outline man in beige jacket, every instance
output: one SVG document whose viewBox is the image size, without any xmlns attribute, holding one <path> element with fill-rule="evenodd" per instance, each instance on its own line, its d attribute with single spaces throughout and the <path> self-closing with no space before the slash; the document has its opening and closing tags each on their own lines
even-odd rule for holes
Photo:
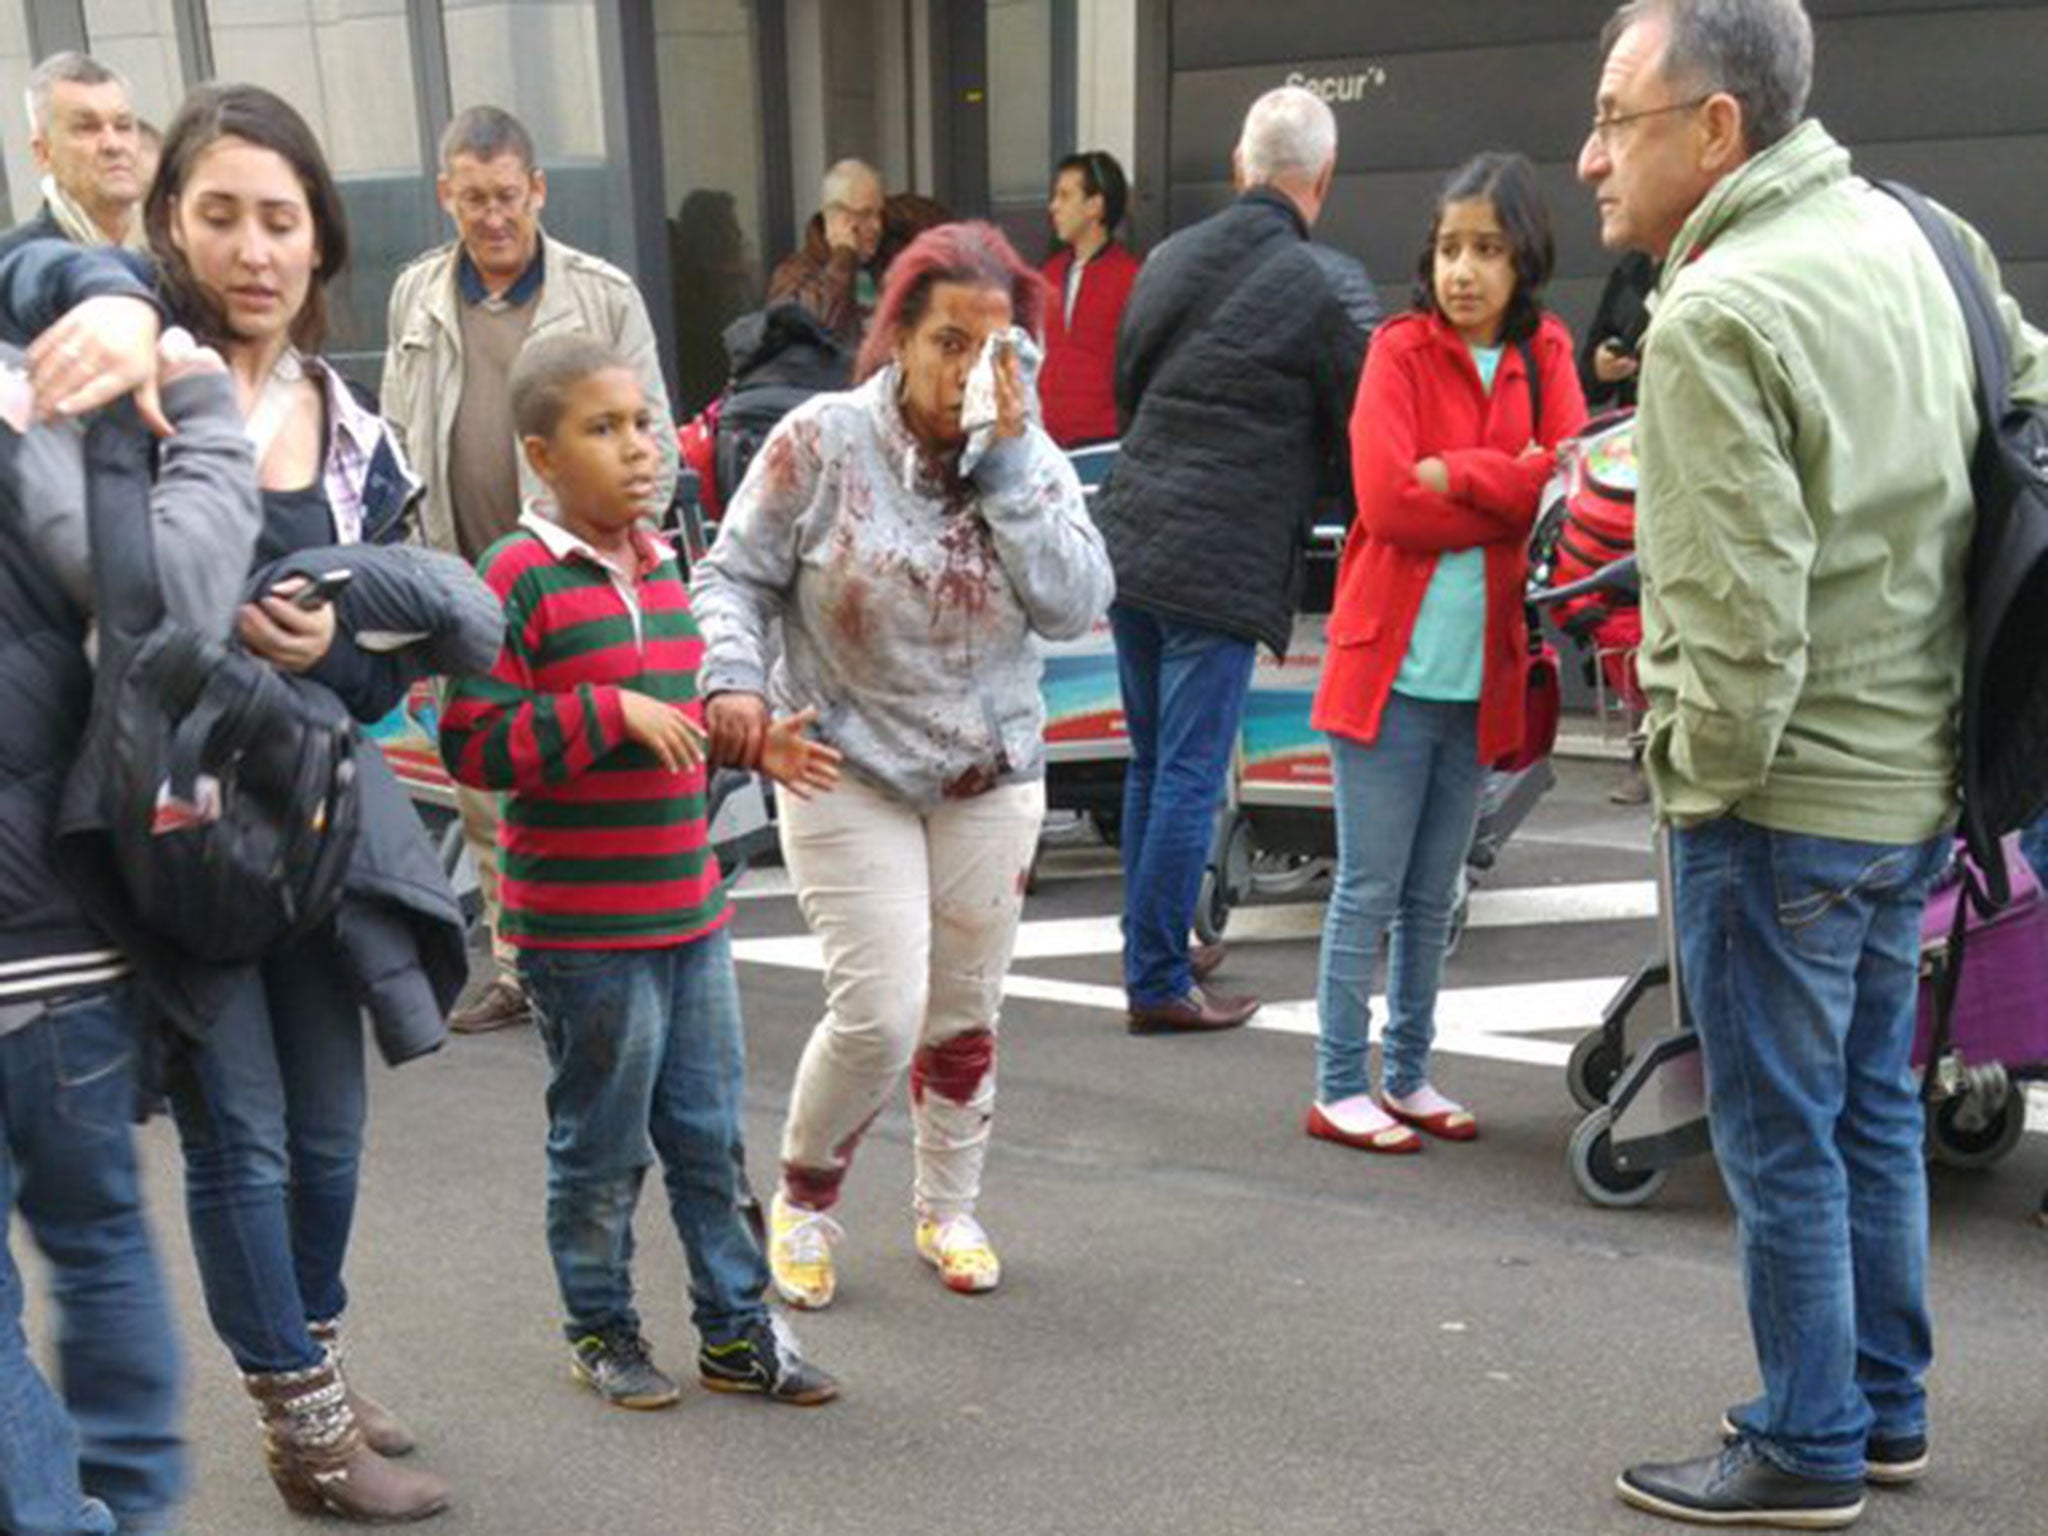
<svg viewBox="0 0 2048 1536">
<path fill-rule="evenodd" d="M 390 300 L 382 405 L 410 460 L 427 484 L 422 530 L 427 543 L 473 561 L 517 525 L 524 502 L 542 495 L 518 452 L 509 399 L 509 377 L 526 344 L 544 336 L 578 331 L 600 337 L 620 350 L 637 371 L 656 419 L 658 504 L 666 507 L 676 480 L 675 440 L 653 331 L 643 299 L 627 273 L 545 234 L 539 222 L 548 189 L 529 134 L 515 118 L 494 106 L 475 106 L 457 115 L 442 138 L 437 195 L 457 229 L 458 239 L 417 259 L 398 276 Z M 495 795 L 463 788 L 458 793 L 466 841 L 476 864 L 498 969 L 494 981 L 450 1018 L 455 1031 L 479 1032 L 524 1022 L 528 1009 L 499 932 Z"/>
</svg>

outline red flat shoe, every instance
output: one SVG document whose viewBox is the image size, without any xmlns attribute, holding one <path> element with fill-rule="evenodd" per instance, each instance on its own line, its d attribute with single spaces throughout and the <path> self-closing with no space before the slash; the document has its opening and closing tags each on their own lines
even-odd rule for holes
<svg viewBox="0 0 2048 1536">
<path fill-rule="evenodd" d="M 1307 1135 L 1363 1151 L 1393 1155 L 1415 1154 L 1423 1150 L 1423 1143 L 1414 1131 L 1402 1125 L 1385 1125 L 1372 1130 L 1362 1130 L 1347 1128 L 1329 1115 L 1320 1104 L 1312 1104 L 1305 1118 L 1304 1129 Z"/>
<path fill-rule="evenodd" d="M 1424 1113 L 1411 1112 L 1400 1107 L 1390 1098 L 1383 1098 L 1380 1102 L 1386 1113 L 1404 1124 L 1442 1140 L 1464 1142 L 1476 1140 L 1480 1132 L 1475 1117 L 1468 1109 L 1456 1107 Z"/>
</svg>

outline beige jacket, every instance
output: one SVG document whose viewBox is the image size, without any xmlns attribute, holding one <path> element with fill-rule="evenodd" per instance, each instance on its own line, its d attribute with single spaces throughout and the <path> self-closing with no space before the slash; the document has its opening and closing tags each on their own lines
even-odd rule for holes
<svg viewBox="0 0 2048 1536">
<path fill-rule="evenodd" d="M 458 549 L 446 469 L 463 376 L 456 242 L 417 258 L 398 275 L 391 292 L 381 404 L 407 458 L 426 486 L 421 533 L 432 547 L 453 552 Z M 638 372 L 653 410 L 661 464 L 657 474 L 659 504 L 665 512 L 674 491 L 677 464 L 675 432 L 650 318 L 633 280 L 619 268 L 543 234 L 545 254 L 544 278 L 528 340 L 568 331 L 586 332 L 613 342 Z M 544 498 L 544 489 L 519 454 L 522 500 Z"/>
</svg>

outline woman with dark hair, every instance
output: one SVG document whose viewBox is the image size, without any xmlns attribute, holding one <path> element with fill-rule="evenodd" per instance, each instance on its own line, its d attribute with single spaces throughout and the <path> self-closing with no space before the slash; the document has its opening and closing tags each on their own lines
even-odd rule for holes
<svg viewBox="0 0 2048 1536">
<path fill-rule="evenodd" d="M 1045 329 L 1045 365 L 1039 384 L 1047 430 L 1063 448 L 1113 440 L 1119 433 L 1113 384 L 1116 336 L 1141 264 L 1128 248 L 1113 238 L 1124 214 L 1128 187 L 1115 157 L 1098 150 L 1069 155 L 1057 168 L 1047 211 L 1061 247 L 1042 269 L 1053 294 Z"/>
<path fill-rule="evenodd" d="M 1318 1087 L 1305 1124 L 1309 1135 L 1374 1152 L 1419 1151 L 1418 1129 L 1451 1141 L 1476 1137 L 1477 1118 L 1432 1087 L 1427 1070 L 1443 956 L 1485 767 L 1520 744 L 1526 680 L 1525 544 L 1558 444 L 1586 421 L 1569 333 L 1539 302 L 1553 263 L 1553 242 L 1532 166 L 1521 155 L 1486 153 L 1459 169 L 1444 186 L 1420 260 L 1416 309 L 1381 327 L 1369 352 L 1350 427 L 1357 514 L 1342 557 L 1312 721 L 1331 738 L 1339 856 L 1320 954 Z M 1368 1068 L 1371 989 L 1380 942 L 1391 931 L 1379 1098 Z"/>
<path fill-rule="evenodd" d="M 1113 577 L 1072 468 L 1035 420 L 1017 330 L 1039 332 L 1044 286 L 992 225 L 966 222 L 927 231 L 891 265 L 851 391 L 814 397 L 781 421 L 748 472 L 692 589 L 707 648 L 702 679 L 714 748 L 725 761 L 753 761 L 770 711 L 816 710 L 818 736 L 844 754 L 838 791 L 781 808 L 781 846 L 807 922 L 824 946 L 827 1011 L 805 1050 L 786 1123 L 769 1258 L 777 1289 L 793 1306 L 823 1307 L 834 1295 L 832 1207 L 859 1139 L 908 1067 L 916 1132 L 915 1245 L 954 1291 L 986 1291 L 998 1283 L 999 1262 L 975 1215 L 993 1104 L 997 1012 L 1044 806 L 1040 664 L 1032 637 L 1078 637 L 1108 607 Z M 995 422 L 985 454 L 965 460 L 970 372 L 992 356 Z"/>
<path fill-rule="evenodd" d="M 339 1371 L 339 1329 L 347 1298 L 342 1272 L 355 1210 L 366 1101 L 363 1012 L 337 927 L 332 923 L 271 953 L 236 976 L 206 1038 L 174 1074 L 171 1097 L 185 1156 L 189 1226 L 210 1316 L 260 1408 L 268 1470 L 291 1508 L 367 1522 L 422 1518 L 446 1507 L 447 1487 L 438 1477 L 388 1460 L 413 1448 L 410 1433 L 386 1411 L 348 1388 Z M 208 85 L 192 92 L 170 126 L 143 216 L 165 310 L 225 358 L 252 445 L 263 508 L 257 567 L 302 550 L 398 539 L 417 486 L 383 423 L 316 352 L 326 336 L 326 288 L 346 264 L 349 240 L 340 194 L 310 127 L 282 98 L 252 85 Z M 382 672 L 338 638 L 334 603 L 302 607 L 283 583 L 238 611 L 236 636 L 249 652 L 331 689 L 358 719 L 377 719 L 394 705 Z M 93 359 L 106 344 L 81 309 L 53 328 L 60 344 Z"/>
</svg>

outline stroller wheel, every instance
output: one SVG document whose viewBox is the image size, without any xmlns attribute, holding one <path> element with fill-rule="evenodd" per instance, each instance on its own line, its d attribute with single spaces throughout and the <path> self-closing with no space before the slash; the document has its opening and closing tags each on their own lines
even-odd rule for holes
<svg viewBox="0 0 2048 1536">
<path fill-rule="evenodd" d="M 1946 1097 L 1928 1106 L 1926 1141 L 1929 1158 L 1945 1166 L 1963 1169 L 1978 1169 L 1992 1166 L 2015 1148 L 2025 1128 L 2025 1093 L 2009 1084 L 1995 1100 L 1983 1091 L 1974 1090 Z"/>
<path fill-rule="evenodd" d="M 1624 1171 L 1614 1164 L 1609 1111 L 1604 1106 L 1588 1114 L 1579 1124 L 1570 1141 L 1567 1156 L 1572 1177 L 1581 1194 L 1595 1205 L 1610 1208 L 1631 1208 L 1648 1202 L 1660 1192 L 1668 1177 L 1668 1170 Z"/>
<path fill-rule="evenodd" d="M 1574 1102 L 1583 1110 L 1591 1112 L 1603 1106 L 1626 1065 L 1626 1060 L 1618 1040 L 1610 1040 L 1607 1028 L 1601 1027 L 1589 1031 L 1575 1044 L 1566 1067 L 1567 1088 Z"/>
</svg>

